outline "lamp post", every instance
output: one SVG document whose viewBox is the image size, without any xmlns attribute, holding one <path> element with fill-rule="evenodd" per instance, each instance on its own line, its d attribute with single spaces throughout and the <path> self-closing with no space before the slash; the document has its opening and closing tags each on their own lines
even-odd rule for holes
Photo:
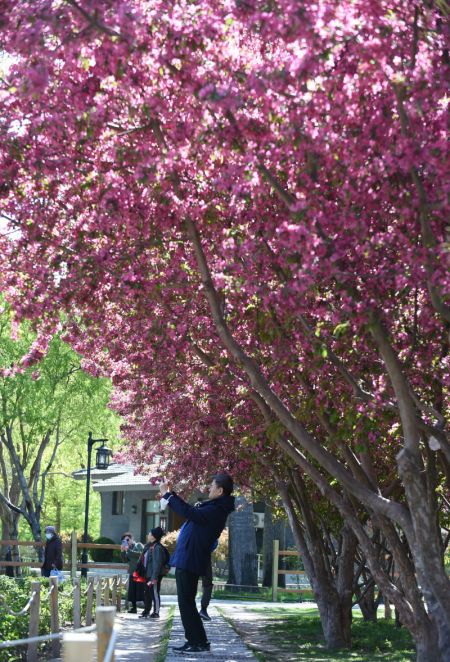
<svg viewBox="0 0 450 662">
<path fill-rule="evenodd" d="M 88 534 L 89 502 L 90 490 L 91 464 L 92 449 L 94 445 L 100 443 L 101 447 L 96 451 L 96 468 L 100 470 L 104 470 L 108 469 L 111 452 L 112 451 L 105 446 L 106 439 L 92 439 L 92 432 L 89 432 L 88 439 L 88 454 L 87 473 L 86 488 L 85 511 L 85 519 L 84 526 L 83 543 L 87 544 Z M 86 548 L 84 548 L 82 554 L 82 564 L 86 564 L 88 557 Z M 87 568 L 82 567 L 81 570 L 81 577 L 87 577 Z"/>
</svg>

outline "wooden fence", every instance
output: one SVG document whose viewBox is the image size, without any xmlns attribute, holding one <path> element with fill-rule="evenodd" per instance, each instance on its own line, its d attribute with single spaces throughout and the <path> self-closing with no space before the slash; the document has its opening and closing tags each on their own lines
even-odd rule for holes
<svg viewBox="0 0 450 662">
<path fill-rule="evenodd" d="M 127 563 L 95 563 L 91 562 L 83 564 L 78 559 L 78 550 L 120 550 L 120 545 L 110 544 L 81 543 L 77 541 L 77 535 L 74 530 L 71 535 L 71 543 L 63 543 L 64 556 L 66 560 L 63 569 L 70 570 L 72 579 L 76 577 L 77 570 L 84 569 L 93 569 L 95 568 L 120 570 L 125 573 L 129 570 Z M 37 561 L 7 561 L 2 559 L 0 562 L 0 568 L 13 567 L 21 567 L 40 568 L 42 564 Z M 0 540 L 0 546 L 18 546 L 39 548 L 44 546 L 45 542 L 9 540 Z"/>
<path fill-rule="evenodd" d="M 95 643 L 95 638 L 85 636 L 97 630 L 97 655 L 99 662 L 107 662 L 106 654 L 112 635 L 115 611 L 121 612 L 122 594 L 123 589 L 127 589 L 128 579 L 124 582 L 121 576 L 107 577 L 88 577 L 84 591 L 86 598 L 86 608 L 83 616 L 81 608 L 82 585 L 80 578 L 74 578 L 69 595 L 73 595 L 73 632 L 63 634 L 60 630 L 58 604 L 59 600 L 58 581 L 56 577 L 51 577 L 49 591 L 42 596 L 42 586 L 39 580 L 31 583 L 31 596 L 22 610 L 15 612 L 6 605 L 6 599 L 0 595 L 0 599 L 9 615 L 20 618 L 30 611 L 28 637 L 20 640 L 1 642 L 0 649 L 22 646 L 27 646 L 27 662 L 38 662 L 38 645 L 45 641 L 51 641 L 51 651 L 54 658 L 60 656 L 60 644 L 62 637 L 64 644 L 64 660 L 75 660 L 75 653 L 83 653 L 84 661 L 94 659 L 87 655 Z M 41 607 L 44 600 L 49 600 L 50 620 L 50 632 L 46 635 L 39 636 L 39 626 L 41 618 Z M 92 625 L 94 618 L 94 599 L 95 601 L 95 626 Z M 108 659 L 113 659 L 113 647 Z M 82 629 L 82 620 L 86 625 Z"/>
<path fill-rule="evenodd" d="M 300 555 L 297 551 L 291 550 L 279 550 L 279 540 L 274 540 L 273 545 L 273 560 L 272 583 L 272 600 L 276 602 L 278 599 L 278 592 L 303 593 L 305 589 L 295 588 L 284 588 L 278 587 L 278 579 L 279 575 L 297 575 L 306 578 L 306 583 L 309 588 L 309 581 L 304 570 L 279 569 L 279 561 L 280 557 L 289 557 L 291 556 L 300 557 Z"/>
</svg>

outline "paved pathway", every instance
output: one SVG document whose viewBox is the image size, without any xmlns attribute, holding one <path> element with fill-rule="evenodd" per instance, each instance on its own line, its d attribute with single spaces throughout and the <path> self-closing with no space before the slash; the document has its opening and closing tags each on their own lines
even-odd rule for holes
<svg viewBox="0 0 450 662">
<path fill-rule="evenodd" d="M 160 620 L 140 619 L 137 616 L 141 613 L 142 609 L 138 609 L 138 614 L 135 615 L 122 612 L 116 615 L 115 624 L 115 628 L 118 634 L 115 649 L 115 658 L 116 662 L 153 662 L 160 650 L 163 632 L 167 619 L 170 606 L 161 607 L 161 616 Z M 62 658 L 49 659 L 49 662 L 63 662 Z"/>
<path fill-rule="evenodd" d="M 171 631 L 169 645 L 165 662 L 230 662 L 243 662 L 247 660 L 255 662 L 256 658 L 244 641 L 265 653 L 269 659 L 278 662 L 291 662 L 295 657 L 283 655 L 283 651 L 274 649 L 265 631 L 268 621 L 261 613 L 255 613 L 253 609 L 273 608 L 273 603 L 237 602 L 214 600 L 208 610 L 213 620 L 205 623 L 206 632 L 211 644 L 211 651 L 197 654 L 174 653 L 171 647 L 182 645 L 185 639 L 177 605 Z M 164 596 L 164 602 L 161 608 L 161 616 L 160 620 L 140 619 L 136 616 L 122 612 L 117 614 L 115 626 L 118 631 L 115 653 L 115 662 L 153 662 L 159 653 L 170 607 L 176 604 L 176 596 Z M 241 635 L 238 635 L 216 608 L 216 605 L 237 626 Z M 284 606 L 292 609 L 294 605 L 284 605 L 278 603 L 277 608 L 281 610 Z M 298 609 L 314 606 L 310 604 L 297 605 Z M 61 658 L 48 662 L 62 662 Z"/>
<path fill-rule="evenodd" d="M 208 639 L 211 643 L 211 650 L 208 654 L 204 652 L 195 654 L 178 653 L 172 652 L 172 647 L 181 645 L 185 642 L 184 633 L 178 609 L 176 611 L 170 637 L 168 652 L 165 662 L 180 662 L 183 660 L 191 662 L 241 662 L 245 660 L 251 660 L 255 661 L 257 659 L 247 647 L 239 636 L 228 623 L 217 611 L 214 607 L 210 606 L 208 610 L 212 618 L 212 622 L 206 622 L 205 627 Z"/>
<path fill-rule="evenodd" d="M 168 613 L 169 607 L 161 606 L 160 620 L 144 619 L 137 618 L 142 609 L 138 609 L 137 615 L 120 612 L 116 617 L 115 627 L 119 630 L 115 648 L 115 658 L 117 662 L 152 662 L 160 649 L 162 636 Z"/>
</svg>

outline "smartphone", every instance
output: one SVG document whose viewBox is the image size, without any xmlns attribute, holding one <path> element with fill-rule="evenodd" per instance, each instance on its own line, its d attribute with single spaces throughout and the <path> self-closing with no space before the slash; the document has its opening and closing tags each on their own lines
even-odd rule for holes
<svg viewBox="0 0 450 662">
<path fill-rule="evenodd" d="M 128 548 L 129 546 L 129 541 L 127 539 L 123 539 L 121 542 L 122 547 Z"/>
</svg>

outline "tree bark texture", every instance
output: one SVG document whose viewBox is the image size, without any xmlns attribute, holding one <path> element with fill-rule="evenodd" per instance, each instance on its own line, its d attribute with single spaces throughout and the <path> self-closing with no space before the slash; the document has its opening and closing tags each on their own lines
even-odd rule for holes
<svg viewBox="0 0 450 662">
<path fill-rule="evenodd" d="M 356 539 L 349 527 L 344 527 L 341 550 L 337 558 L 336 573 L 332 571 L 320 530 L 316 523 L 304 486 L 300 485 L 295 497 L 296 509 L 286 486 L 280 483 L 279 488 L 298 549 L 303 561 L 318 607 L 326 646 L 330 649 L 340 649 L 350 647 L 351 643 L 352 599 L 352 590 L 354 575 L 353 571 L 356 548 Z"/>
</svg>

